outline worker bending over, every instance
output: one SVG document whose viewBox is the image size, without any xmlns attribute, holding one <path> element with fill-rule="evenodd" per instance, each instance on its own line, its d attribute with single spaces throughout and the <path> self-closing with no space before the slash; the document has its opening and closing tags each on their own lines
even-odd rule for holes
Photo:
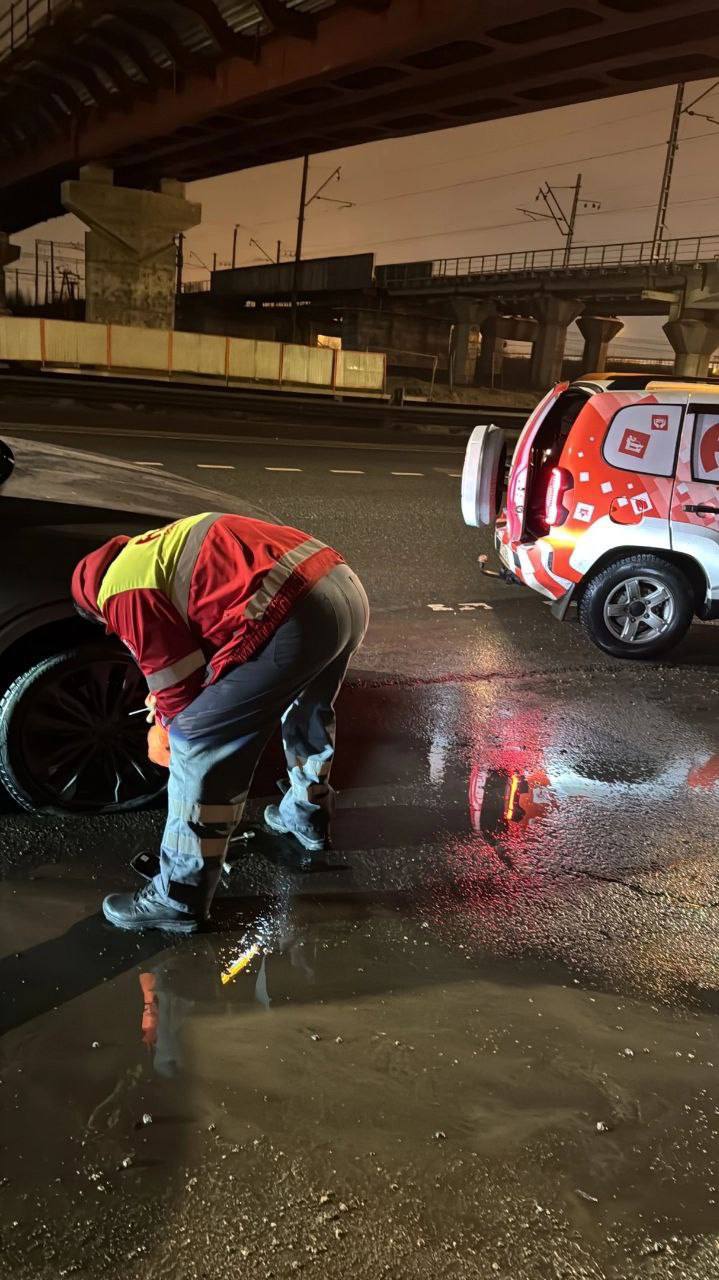
<svg viewBox="0 0 719 1280">
<path fill-rule="evenodd" d="M 240 516 L 211 513 L 187 518 L 137 537 L 118 536 L 84 558 L 73 573 L 72 594 L 79 612 L 105 624 L 129 649 L 146 678 L 156 721 L 149 733 L 149 756 L 157 763 L 169 763 L 168 816 L 162 841 L 160 874 L 136 894 L 111 894 L 102 905 L 107 920 L 121 928 L 137 931 L 151 927 L 190 933 L 207 917 L 232 834 L 238 824 L 258 760 L 275 727 L 280 723 L 291 785 L 279 805 L 266 808 L 265 821 L 274 831 L 291 834 L 310 852 L 326 848 L 334 797 L 329 782 L 335 739 L 334 703 L 351 657 L 363 640 L 370 612 L 362 584 L 337 552 L 298 530 Z"/>
</svg>

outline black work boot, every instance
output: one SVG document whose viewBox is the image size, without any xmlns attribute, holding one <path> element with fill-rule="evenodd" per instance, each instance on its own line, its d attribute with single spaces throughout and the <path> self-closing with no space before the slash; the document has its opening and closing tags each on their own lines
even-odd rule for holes
<svg viewBox="0 0 719 1280">
<path fill-rule="evenodd" d="M 290 826 L 283 817 L 279 806 L 271 805 L 264 810 L 264 819 L 267 826 L 275 833 L 293 836 L 306 850 L 317 853 L 327 851 L 329 844 L 328 824 L 325 815 L 318 815 L 318 820 L 311 825 L 301 826 Z"/>
<path fill-rule="evenodd" d="M 117 893 L 107 896 L 102 905 L 103 913 L 106 919 L 116 927 L 124 930 L 138 932 L 153 928 L 180 934 L 190 934 L 196 932 L 200 923 L 198 916 L 169 905 L 158 896 L 151 882 L 135 893 Z"/>
</svg>

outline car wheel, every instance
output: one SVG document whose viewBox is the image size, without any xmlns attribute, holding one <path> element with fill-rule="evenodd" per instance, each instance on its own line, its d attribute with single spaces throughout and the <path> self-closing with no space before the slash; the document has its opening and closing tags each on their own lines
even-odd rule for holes
<svg viewBox="0 0 719 1280">
<path fill-rule="evenodd" d="M 586 583 L 579 607 L 580 620 L 587 634 L 602 650 L 616 657 L 647 658 L 665 652 L 676 644 L 686 633 L 694 613 L 694 597 L 690 582 L 676 566 L 653 554 L 639 554 L 621 560 L 600 571 Z"/>
<path fill-rule="evenodd" d="M 139 808 L 162 793 L 168 774 L 148 761 L 144 701 L 147 691 L 143 677 L 128 655 L 100 645 L 88 645 L 41 660 L 15 678 L 0 700 L 0 780 L 21 808 L 52 813 L 81 812 L 114 813 Z"/>
</svg>

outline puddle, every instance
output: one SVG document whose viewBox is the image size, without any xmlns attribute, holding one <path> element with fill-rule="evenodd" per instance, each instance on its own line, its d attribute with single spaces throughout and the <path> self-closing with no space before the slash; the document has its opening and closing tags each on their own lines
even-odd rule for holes
<svg viewBox="0 0 719 1280">
<path fill-rule="evenodd" d="M 217 932 L 181 942 L 118 935 L 95 914 L 100 891 L 122 882 L 122 864 L 157 830 L 158 814 L 124 817 L 115 834 L 105 819 L 45 829 L 25 818 L 4 819 L 28 855 L 11 859 L 0 897 L 7 954 L 0 967 L 7 1032 L 2 1043 L 2 1280 L 55 1280 L 62 1275 L 190 1280 L 226 1275 L 354 1277 L 624 1280 L 715 1276 L 719 1135 L 715 870 L 711 836 L 716 813 L 718 745 L 711 706 L 669 685 L 655 701 L 639 697 L 635 677 L 601 692 L 474 683 L 355 689 L 346 694 L 336 780 L 342 792 L 335 851 L 324 869 L 302 874 L 281 843 L 259 835 L 240 850 L 219 908 Z M 270 792 L 278 762 L 269 757 L 256 782 L 258 801 Z"/>
<path fill-rule="evenodd" d="M 290 1275 L 293 1260 L 321 1275 L 375 1274 L 367 1255 L 390 1265 L 390 1275 L 492 1275 L 544 1277 L 553 1258 L 559 1275 L 638 1275 L 642 1257 L 685 1257 L 716 1225 L 719 1045 L 712 1016 L 697 1010 L 672 1010 L 579 987 L 558 970 L 511 966 L 443 944 L 429 920 L 312 899 L 270 904 L 244 934 L 210 936 L 172 947 L 7 1037 L 3 1072 L 5 1275 L 202 1276 L 227 1257 L 253 1258 L 251 1275 Z M 220 982 L 229 957 L 254 931 L 267 945 L 231 983 Z"/>
</svg>

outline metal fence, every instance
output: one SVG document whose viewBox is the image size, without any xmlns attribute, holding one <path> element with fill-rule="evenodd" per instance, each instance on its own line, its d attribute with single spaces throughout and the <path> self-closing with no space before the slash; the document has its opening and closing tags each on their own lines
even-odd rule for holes
<svg viewBox="0 0 719 1280">
<path fill-rule="evenodd" d="M 85 265 L 83 244 L 74 242 L 62 242 L 45 239 L 35 239 L 33 249 L 24 249 L 16 263 L 5 270 L 6 295 L 10 301 L 27 306 L 44 306 L 67 300 L 79 300 L 85 297 Z"/>
<path fill-rule="evenodd" d="M 376 283 L 386 287 L 442 286 L 443 282 L 514 275 L 530 275 L 546 272 L 600 272 L 608 269 L 641 266 L 669 269 L 678 264 L 704 263 L 719 260 L 719 235 L 699 237 L 686 237 L 663 241 L 658 246 L 651 240 L 601 245 L 576 245 L 567 253 L 564 248 L 524 250 L 386 265 L 376 268 Z"/>
<path fill-rule="evenodd" d="M 336 391 L 382 396 L 386 381 L 386 359 L 383 353 L 371 353 L 219 335 L 57 319 L 2 315 L 0 319 L 0 361 L 72 370 L 84 368 L 142 377 L 209 379 L 229 385 L 242 382 L 318 389 L 333 395 Z"/>
</svg>

